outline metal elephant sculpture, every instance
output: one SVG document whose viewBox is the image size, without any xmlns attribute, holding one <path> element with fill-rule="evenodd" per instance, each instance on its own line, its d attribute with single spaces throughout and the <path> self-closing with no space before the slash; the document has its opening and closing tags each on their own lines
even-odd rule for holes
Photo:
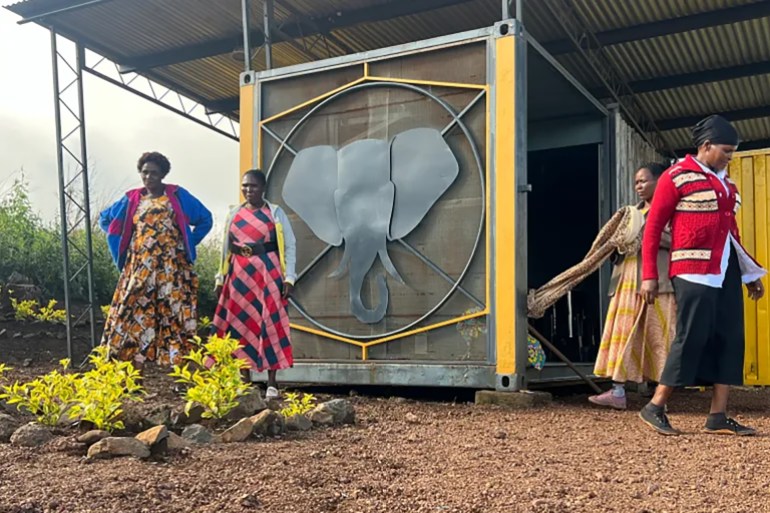
<svg viewBox="0 0 770 513">
<path fill-rule="evenodd" d="M 377 276 L 378 304 L 370 309 L 363 306 L 361 291 L 366 275 L 378 256 L 387 272 L 400 283 L 404 283 L 388 254 L 387 242 L 403 238 L 417 227 L 433 205 L 455 180 L 459 172 L 459 163 L 438 130 L 427 128 L 416 128 L 400 133 L 391 140 L 364 139 L 353 142 L 337 150 L 331 146 L 317 146 L 298 151 L 285 180 L 282 193 L 285 203 L 298 214 L 318 238 L 333 246 L 345 244 L 343 257 L 339 266 L 330 276 L 341 277 L 348 269 L 351 313 L 362 323 L 376 323 L 383 319 L 387 310 L 389 297 L 384 273 Z"/>
</svg>

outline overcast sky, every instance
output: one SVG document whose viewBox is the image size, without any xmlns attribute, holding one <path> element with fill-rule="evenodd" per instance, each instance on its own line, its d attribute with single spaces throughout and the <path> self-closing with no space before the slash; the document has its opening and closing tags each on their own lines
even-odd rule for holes
<svg viewBox="0 0 770 513">
<path fill-rule="evenodd" d="M 180 184 L 197 196 L 215 214 L 215 221 L 222 222 L 228 205 L 238 200 L 237 184 L 238 146 L 236 142 L 206 128 L 200 126 L 90 75 L 86 75 L 84 83 L 89 166 L 92 170 L 92 207 L 94 211 L 118 197 L 125 189 L 141 185 L 135 163 L 143 151 L 157 150 L 169 157 L 173 168 L 166 181 Z M 50 37 L 48 31 L 34 24 L 17 25 L 18 16 L 0 7 L 0 192 L 5 192 L 22 168 L 31 188 L 30 192 L 33 203 L 45 219 L 54 220 L 58 211 L 58 200 L 55 135 L 50 49 Z M 10 1 L 0 0 L 0 5 L 9 5 Z"/>
</svg>

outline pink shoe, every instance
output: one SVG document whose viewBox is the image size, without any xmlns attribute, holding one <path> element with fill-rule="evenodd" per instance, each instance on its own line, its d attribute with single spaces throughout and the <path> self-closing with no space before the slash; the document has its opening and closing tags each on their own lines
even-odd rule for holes
<svg viewBox="0 0 770 513">
<path fill-rule="evenodd" d="M 627 406 L 626 396 L 617 397 L 612 394 L 612 390 L 609 390 L 599 395 L 589 396 L 588 401 L 596 405 L 608 407 L 619 410 L 625 410 Z"/>
</svg>

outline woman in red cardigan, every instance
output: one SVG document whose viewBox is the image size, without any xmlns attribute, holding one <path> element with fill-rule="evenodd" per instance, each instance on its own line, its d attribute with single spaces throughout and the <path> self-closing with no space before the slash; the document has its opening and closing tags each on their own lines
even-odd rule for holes
<svg viewBox="0 0 770 513">
<path fill-rule="evenodd" d="M 726 415 L 729 386 L 743 384 L 744 338 L 742 283 L 746 284 L 751 298 L 757 300 L 765 294 L 761 279 L 767 273 L 741 245 L 735 217 L 741 202 L 738 190 L 725 171 L 739 142 L 738 132 L 726 119 L 714 114 L 699 122 L 692 130 L 697 156 L 689 155 L 661 175 L 651 206 L 644 233 L 642 251 L 643 281 L 640 294 L 651 305 L 658 293 L 657 251 L 664 226 L 670 222 L 672 236 L 670 273 L 678 307 L 675 338 L 654 397 L 639 413 L 642 420 L 659 433 L 666 435 L 680 434 L 671 425 L 665 412 L 665 406 L 676 386 L 714 385 L 711 408 L 703 430 L 709 433 L 751 435 L 756 432 Z"/>
</svg>

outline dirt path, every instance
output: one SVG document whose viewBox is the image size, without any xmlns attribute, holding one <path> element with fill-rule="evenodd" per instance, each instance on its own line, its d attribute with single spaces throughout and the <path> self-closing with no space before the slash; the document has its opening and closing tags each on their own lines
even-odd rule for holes
<svg viewBox="0 0 770 513">
<path fill-rule="evenodd" d="M 514 412 L 468 404 L 431 403 L 368 397 L 352 397 L 358 412 L 357 426 L 290 435 L 282 440 L 204 447 L 159 463 L 124 459 L 87 463 L 78 456 L 53 448 L 30 450 L 0 445 L 0 512 L 209 512 L 224 513 L 254 511 L 287 512 L 608 512 L 638 513 L 689 512 L 770 512 L 770 390 L 742 390 L 735 393 L 734 407 L 740 419 L 758 428 L 763 435 L 750 439 L 699 434 L 709 395 L 692 391 L 680 394 L 671 405 L 671 422 L 688 433 L 678 438 L 663 438 L 641 427 L 635 410 L 643 401 L 632 397 L 633 412 L 609 412 L 588 407 L 583 396 L 560 398 L 549 408 L 523 412 Z"/>
</svg>

